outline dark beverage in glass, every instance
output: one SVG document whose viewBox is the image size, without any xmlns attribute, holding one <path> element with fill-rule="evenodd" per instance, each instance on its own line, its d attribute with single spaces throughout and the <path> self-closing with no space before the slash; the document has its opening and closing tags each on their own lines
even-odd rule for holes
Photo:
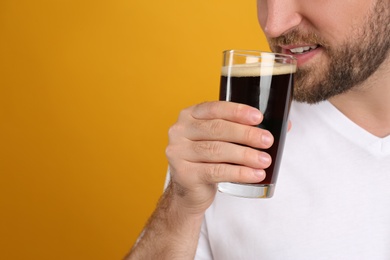
<svg viewBox="0 0 390 260">
<path fill-rule="evenodd" d="M 292 56 L 269 53 L 250 51 L 228 51 L 225 55 L 225 60 L 229 65 L 223 66 L 220 84 L 220 100 L 246 104 L 257 108 L 263 113 L 264 118 L 261 124 L 256 126 L 270 131 L 274 137 L 274 144 L 268 149 L 263 149 L 272 157 L 272 164 L 266 170 L 266 178 L 262 182 L 254 184 L 222 183 L 219 184 L 219 190 L 225 193 L 243 197 L 269 198 L 273 196 L 274 191 L 280 164 L 282 158 L 283 150 L 288 124 L 288 116 L 292 99 L 293 89 L 294 75 L 296 68 L 296 61 Z"/>
</svg>

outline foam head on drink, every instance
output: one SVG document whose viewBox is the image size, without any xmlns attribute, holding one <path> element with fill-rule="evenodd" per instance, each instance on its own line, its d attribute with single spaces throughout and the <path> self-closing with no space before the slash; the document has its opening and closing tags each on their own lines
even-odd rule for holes
<svg viewBox="0 0 390 260">
<path fill-rule="evenodd" d="M 279 75 L 295 73 L 296 71 L 296 65 L 287 63 L 267 62 L 259 63 L 261 62 L 253 62 L 255 63 L 239 64 L 228 66 L 222 66 L 222 76 L 243 77 L 255 77 L 262 76 Z"/>
</svg>

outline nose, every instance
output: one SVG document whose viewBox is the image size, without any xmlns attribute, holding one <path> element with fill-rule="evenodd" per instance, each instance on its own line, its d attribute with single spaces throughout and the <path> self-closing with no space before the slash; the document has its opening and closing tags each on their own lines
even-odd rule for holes
<svg viewBox="0 0 390 260">
<path fill-rule="evenodd" d="M 292 29 L 296 27 L 301 23 L 303 18 L 299 11 L 298 0 L 258 0 L 257 3 L 258 15 L 258 19 L 261 26 L 266 36 L 270 38 L 274 38 L 282 35 Z"/>
</svg>

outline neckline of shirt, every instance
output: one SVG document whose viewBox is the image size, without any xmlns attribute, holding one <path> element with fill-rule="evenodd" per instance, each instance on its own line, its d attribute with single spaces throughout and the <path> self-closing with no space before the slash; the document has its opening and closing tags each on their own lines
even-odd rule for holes
<svg viewBox="0 0 390 260">
<path fill-rule="evenodd" d="M 374 135 L 358 125 L 350 119 L 340 111 L 332 104 L 328 101 L 324 101 L 314 106 L 317 111 L 319 116 L 329 125 L 338 132 L 346 138 L 364 148 L 369 150 L 373 153 L 379 155 L 390 155 L 390 135 L 382 138 Z M 320 112 L 322 111 L 326 111 L 326 113 Z"/>
</svg>

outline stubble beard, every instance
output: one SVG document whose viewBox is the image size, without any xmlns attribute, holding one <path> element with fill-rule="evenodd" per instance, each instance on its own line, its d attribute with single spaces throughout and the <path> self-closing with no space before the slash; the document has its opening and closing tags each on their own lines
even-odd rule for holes
<svg viewBox="0 0 390 260">
<path fill-rule="evenodd" d="M 385 60 L 389 58 L 390 40 L 390 13 L 388 5 L 385 0 L 379 0 L 375 5 L 365 20 L 364 24 L 358 28 L 353 28 L 351 32 L 344 44 L 337 46 L 332 46 L 324 40 L 314 33 L 303 33 L 298 30 L 292 30 L 288 34 L 269 40 L 271 50 L 278 53 L 279 45 L 286 45 L 307 43 L 320 45 L 326 58 L 324 58 L 319 62 L 298 68 L 295 76 L 294 99 L 299 102 L 316 103 L 326 100 L 332 97 L 346 92 L 358 86 L 369 78 Z"/>
</svg>

